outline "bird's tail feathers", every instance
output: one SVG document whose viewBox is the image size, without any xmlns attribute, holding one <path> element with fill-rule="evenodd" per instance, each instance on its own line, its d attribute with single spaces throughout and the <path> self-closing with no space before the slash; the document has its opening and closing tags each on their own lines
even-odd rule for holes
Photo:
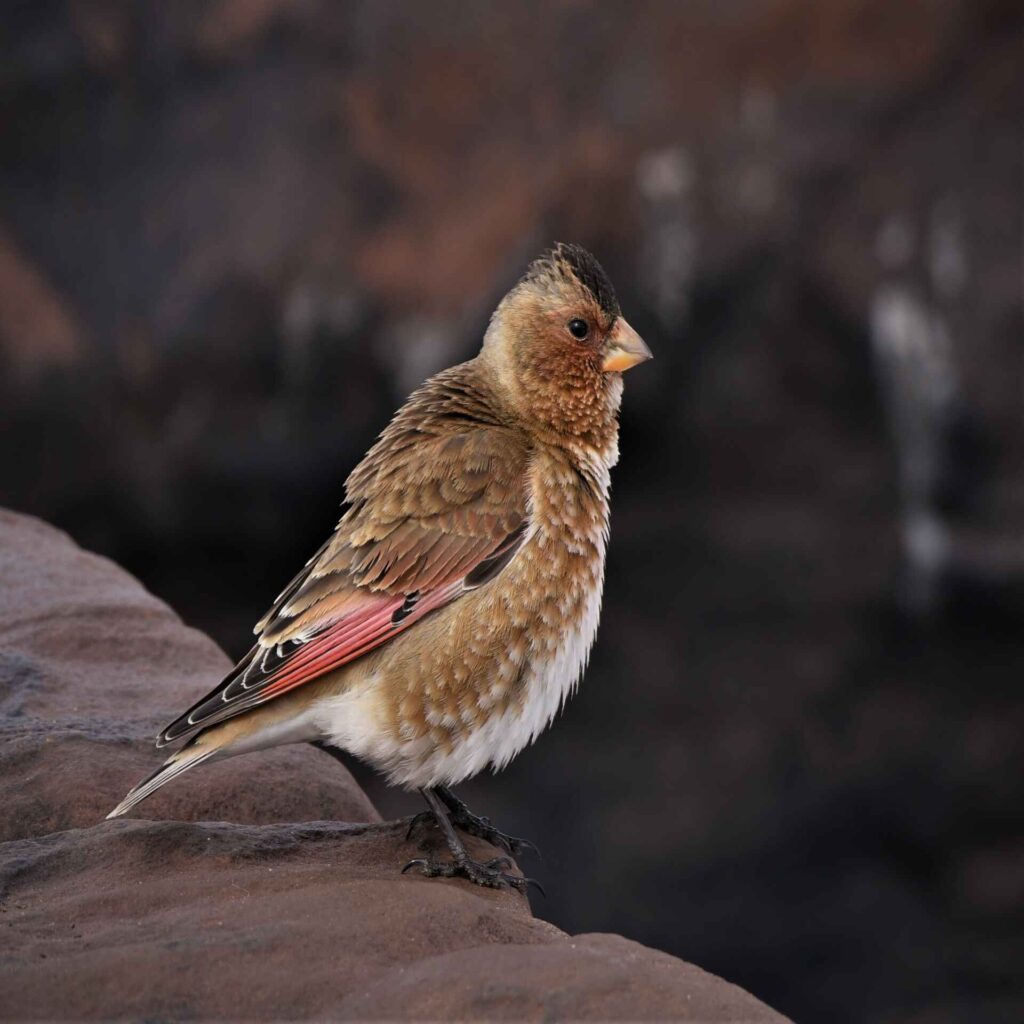
<svg viewBox="0 0 1024 1024">
<path fill-rule="evenodd" d="M 186 771 L 207 760 L 219 751 L 214 747 L 201 747 L 193 741 L 170 757 L 162 766 L 135 786 L 126 796 L 105 818 L 110 819 L 124 815 L 139 803 L 165 784 Z"/>
</svg>

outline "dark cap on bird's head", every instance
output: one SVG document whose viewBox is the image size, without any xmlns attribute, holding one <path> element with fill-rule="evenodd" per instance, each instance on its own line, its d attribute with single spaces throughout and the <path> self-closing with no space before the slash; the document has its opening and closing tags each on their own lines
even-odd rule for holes
<svg viewBox="0 0 1024 1024">
<path fill-rule="evenodd" d="M 564 280 L 574 279 L 588 291 L 602 311 L 613 321 L 622 314 L 613 285 L 599 262 L 588 250 L 577 244 L 560 242 L 533 261 L 528 268 L 522 280 L 540 284 L 560 278 Z"/>
</svg>

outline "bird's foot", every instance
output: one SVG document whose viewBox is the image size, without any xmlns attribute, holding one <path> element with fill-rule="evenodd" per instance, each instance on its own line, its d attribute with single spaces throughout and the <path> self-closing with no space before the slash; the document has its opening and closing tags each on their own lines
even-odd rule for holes
<svg viewBox="0 0 1024 1024">
<path fill-rule="evenodd" d="M 492 825 L 488 818 L 475 815 L 461 804 L 461 810 L 450 812 L 450 819 L 453 825 L 465 833 L 482 839 L 514 856 L 527 852 L 540 856 L 539 851 L 535 844 L 528 840 L 507 835 Z M 433 811 L 427 810 L 418 813 L 411 819 L 406 836 L 407 842 L 421 825 L 437 822 Z"/>
<path fill-rule="evenodd" d="M 525 895 L 530 885 L 535 886 L 544 895 L 543 887 L 536 880 L 508 873 L 513 864 L 507 857 L 500 857 L 484 862 L 475 861 L 467 856 L 461 856 L 449 861 L 443 861 L 432 858 L 417 858 L 409 862 L 402 870 L 403 874 L 417 866 L 425 877 L 462 877 L 480 886 L 498 889 L 509 887 Z"/>
<path fill-rule="evenodd" d="M 476 815 L 449 790 L 439 790 L 439 794 L 447 807 L 451 823 L 465 833 L 479 838 L 515 856 L 528 851 L 539 857 L 540 853 L 536 845 L 529 840 L 508 835 L 492 825 L 489 818 Z"/>
<path fill-rule="evenodd" d="M 493 826 L 487 817 L 478 816 L 471 812 L 463 805 L 462 812 L 454 812 L 450 815 L 452 823 L 463 832 L 481 839 L 515 856 L 528 852 L 539 856 L 539 851 L 535 844 L 529 840 L 508 835 Z"/>
</svg>

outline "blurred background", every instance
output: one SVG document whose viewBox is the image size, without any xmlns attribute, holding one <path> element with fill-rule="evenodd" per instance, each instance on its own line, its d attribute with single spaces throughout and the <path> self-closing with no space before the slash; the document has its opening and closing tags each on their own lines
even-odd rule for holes
<svg viewBox="0 0 1024 1024">
<path fill-rule="evenodd" d="M 615 930 L 721 973 L 802 1022 L 1024 1021 L 1024 414 L 1024 9 L 1012 0 L 724 0 L 530 3 L 72 0 L 4 4 L 0 48 L 0 503 L 41 516 L 121 563 L 236 657 L 247 650 L 250 626 L 336 521 L 345 476 L 405 395 L 429 373 L 474 354 L 491 307 L 541 247 L 566 239 L 592 247 L 616 282 L 623 306 L 658 358 L 628 375 L 603 624 L 585 684 L 561 721 L 502 775 L 464 787 L 469 804 L 540 844 L 546 859 L 523 866 L 548 888 L 535 910 L 569 931 Z M 385 815 L 412 813 L 420 803 L 358 773 Z"/>
</svg>

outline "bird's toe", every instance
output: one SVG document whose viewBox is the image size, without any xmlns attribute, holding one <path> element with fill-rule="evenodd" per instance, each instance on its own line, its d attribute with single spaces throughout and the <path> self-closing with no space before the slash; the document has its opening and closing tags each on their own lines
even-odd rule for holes
<svg viewBox="0 0 1024 1024">
<path fill-rule="evenodd" d="M 461 860 L 438 860 L 431 858 L 416 858 L 408 862 L 402 869 L 403 874 L 417 867 L 422 875 L 429 878 L 442 877 L 446 878 L 461 877 L 483 887 L 499 889 L 507 887 L 526 895 L 530 885 L 535 885 L 542 894 L 544 889 L 534 880 L 509 873 L 514 864 L 508 857 L 498 857 L 485 862 L 478 862 L 468 858 Z"/>
<path fill-rule="evenodd" d="M 423 825 L 428 823 L 435 824 L 436 820 L 433 810 L 425 810 L 414 815 L 410 821 L 406 835 L 406 841 L 410 840 L 416 830 Z"/>
</svg>

